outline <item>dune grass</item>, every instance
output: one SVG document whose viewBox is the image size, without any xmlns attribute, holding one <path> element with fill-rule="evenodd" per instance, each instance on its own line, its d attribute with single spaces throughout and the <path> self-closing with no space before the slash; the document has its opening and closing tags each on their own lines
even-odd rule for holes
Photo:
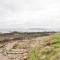
<svg viewBox="0 0 60 60">
<path fill-rule="evenodd" d="M 60 34 L 55 34 L 53 35 L 48 37 L 43 40 L 42 40 L 37 44 L 35 48 L 31 48 L 28 54 L 28 59 L 26 60 L 60 60 Z"/>
</svg>

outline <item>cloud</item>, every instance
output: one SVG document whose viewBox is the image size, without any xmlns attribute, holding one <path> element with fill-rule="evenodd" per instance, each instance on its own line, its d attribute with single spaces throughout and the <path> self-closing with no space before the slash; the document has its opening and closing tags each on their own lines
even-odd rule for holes
<svg viewBox="0 0 60 60">
<path fill-rule="evenodd" d="M 60 0 L 0 0 L 0 29 L 3 29 L 8 28 L 6 29 L 13 28 L 11 29 L 16 28 L 21 28 L 30 27 L 34 26 L 32 27 L 45 26 L 43 27 L 47 26 L 53 28 L 51 29 L 58 28 L 59 28 L 60 24 L 60 6 L 59 8 L 60 4 Z"/>
</svg>

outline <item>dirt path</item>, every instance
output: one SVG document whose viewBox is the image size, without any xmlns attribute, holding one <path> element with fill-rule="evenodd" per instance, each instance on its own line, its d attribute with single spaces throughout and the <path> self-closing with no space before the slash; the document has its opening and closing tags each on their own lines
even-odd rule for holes
<svg viewBox="0 0 60 60">
<path fill-rule="evenodd" d="M 18 40 L 5 43 L 5 45 L 4 46 L 0 48 L 0 60 L 27 60 L 29 49 L 30 47 L 34 48 L 39 42 L 40 41 L 45 37 L 38 37 L 30 40 L 24 40 L 20 41 Z"/>
</svg>

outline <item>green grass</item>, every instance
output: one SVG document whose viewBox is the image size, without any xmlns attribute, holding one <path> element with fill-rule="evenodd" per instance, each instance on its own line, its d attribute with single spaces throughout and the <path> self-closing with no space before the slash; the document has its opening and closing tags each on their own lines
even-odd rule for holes
<svg viewBox="0 0 60 60">
<path fill-rule="evenodd" d="M 50 36 L 46 38 L 43 40 L 38 44 L 37 45 L 35 48 L 31 48 L 31 49 L 28 54 L 28 59 L 26 60 L 60 60 L 60 34 L 57 34 Z M 42 44 L 41 45 L 41 43 L 42 43 Z"/>
<path fill-rule="evenodd" d="M 37 54 L 39 53 L 35 50 L 33 48 L 30 52 L 28 59 L 29 58 L 28 60 L 38 60 L 39 58 Z"/>
</svg>

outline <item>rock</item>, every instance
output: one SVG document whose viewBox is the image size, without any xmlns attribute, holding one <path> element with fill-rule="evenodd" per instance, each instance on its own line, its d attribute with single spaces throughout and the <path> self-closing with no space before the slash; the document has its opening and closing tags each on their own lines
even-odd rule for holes
<svg viewBox="0 0 60 60">
<path fill-rule="evenodd" d="M 6 45 L 6 50 L 9 50 L 13 48 L 13 47 L 17 42 L 16 40 L 15 42 L 11 42 Z"/>
</svg>

